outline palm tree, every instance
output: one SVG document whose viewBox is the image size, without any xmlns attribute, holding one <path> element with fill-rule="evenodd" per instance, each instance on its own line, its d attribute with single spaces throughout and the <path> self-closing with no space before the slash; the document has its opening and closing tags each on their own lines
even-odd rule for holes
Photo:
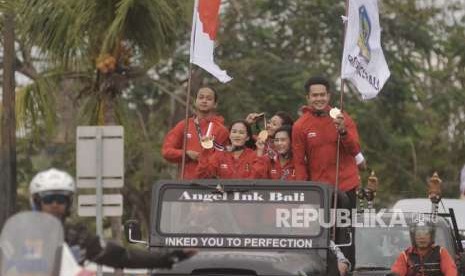
<svg viewBox="0 0 465 276">
<path fill-rule="evenodd" d="M 184 16 L 188 2 L 181 0 L 113 0 L 95 1 L 91 0 L 75 1 L 54 0 L 45 2 L 36 0 L 22 0 L 19 13 L 22 36 L 31 45 L 35 45 L 64 72 L 66 77 L 73 77 L 86 84 L 81 92 L 85 96 L 90 95 L 94 106 L 91 121 L 98 124 L 115 123 L 114 102 L 121 93 L 128 85 L 131 79 L 141 76 L 165 54 L 171 51 L 178 34 L 179 28 L 185 23 Z"/>
<path fill-rule="evenodd" d="M 32 49 L 38 50 L 46 59 L 40 75 L 35 82 L 24 89 L 22 112 L 36 117 L 25 121 L 32 123 L 39 121 L 52 127 L 55 123 L 54 101 L 52 96 L 63 97 L 73 91 L 72 98 L 86 101 L 83 110 L 87 123 L 100 125 L 120 123 L 120 114 L 118 110 L 118 99 L 133 80 L 146 74 L 148 70 L 164 56 L 173 50 L 180 28 L 189 22 L 187 15 L 192 3 L 182 0 L 78 0 L 52 0 L 48 1 L 32 0 L 22 0 L 15 3 L 18 13 L 19 35 L 22 41 Z M 64 108 L 68 114 L 74 115 L 73 110 Z"/>
<path fill-rule="evenodd" d="M 7 218 L 15 212 L 16 206 L 16 151 L 15 105 L 15 81 L 14 58 L 14 28 L 15 24 L 13 11 L 2 1 L 0 4 L 0 10 L 2 13 L 3 48 L 2 67 L 3 71 L 2 86 L 2 100 L 1 119 L 0 171 L 0 179 L 2 179 L 0 186 L 0 203 L 3 207 L 0 213 L 0 229 L 3 225 Z"/>
</svg>

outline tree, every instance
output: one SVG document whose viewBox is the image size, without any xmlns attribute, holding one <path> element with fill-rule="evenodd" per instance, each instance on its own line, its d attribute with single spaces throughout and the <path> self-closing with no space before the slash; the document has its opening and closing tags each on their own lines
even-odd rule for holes
<svg viewBox="0 0 465 276">
<path fill-rule="evenodd" d="M 465 119 L 463 115 L 463 59 L 463 44 L 458 41 L 463 35 L 463 5 L 459 5 L 458 1 L 441 7 L 431 4 L 421 4 L 416 1 L 393 1 L 380 2 L 381 8 L 380 15 L 383 47 L 392 75 L 387 85 L 376 99 L 368 102 L 362 102 L 353 88 L 344 96 L 345 108 L 357 121 L 361 137 L 363 150 L 368 159 L 370 167 L 376 170 L 382 183 L 380 196 L 388 202 L 413 191 L 424 196 L 426 180 L 436 169 L 445 181 L 446 194 L 452 196 L 457 184 L 458 171 L 464 162 L 463 129 Z M 308 76 L 315 74 L 324 74 L 332 80 L 334 86 L 333 104 L 338 106 L 340 84 L 339 69 L 342 53 L 343 25 L 339 18 L 344 12 L 344 1 L 308 1 L 302 0 L 284 1 L 230 1 L 222 22 L 223 29 L 218 37 L 220 46 L 216 50 L 216 57 L 234 78 L 230 85 L 219 87 L 222 94 L 221 112 L 229 119 L 243 118 L 246 113 L 253 111 L 265 111 L 269 114 L 281 109 L 288 111 L 296 117 L 297 108 L 305 103 L 304 98 L 303 83 Z M 242 104 L 236 104 L 239 97 Z M 452 21 L 450 14 L 456 15 Z"/>
<path fill-rule="evenodd" d="M 15 91 L 14 46 L 14 14 L 11 9 L 5 9 L 3 16 L 4 23 L 3 26 L 3 77 L 2 96 L 1 133 L 0 168 L 1 189 L 0 194 L 0 203 L 2 206 L 0 214 L 0 230 L 8 217 L 14 213 L 16 209 L 16 191 L 17 187 L 16 180 L 16 148 L 15 105 Z"/>
<path fill-rule="evenodd" d="M 165 54 L 169 53 L 177 37 L 177 31 L 186 22 L 182 20 L 185 16 L 186 1 L 150 0 L 137 1 L 125 0 L 83 1 L 47 1 L 24 0 L 17 3 L 21 37 L 31 47 L 36 47 L 47 58 L 45 66 L 50 74 L 40 74 L 46 86 L 35 83 L 29 87 L 30 97 L 24 98 L 34 100 L 34 95 L 50 95 L 51 91 L 44 91 L 44 88 L 53 88 L 56 97 L 51 98 L 60 100 L 52 102 L 63 103 L 65 92 L 76 102 L 68 101 L 69 104 L 76 104 L 77 100 L 86 101 L 83 110 L 87 118 L 87 124 L 113 124 L 121 122 L 121 115 L 118 110 L 118 100 L 124 90 L 130 87 L 132 81 L 142 76 Z M 40 101 L 25 104 L 46 112 L 28 113 L 35 116 L 31 121 L 40 123 L 51 122 L 42 114 L 50 114 L 51 106 L 39 107 Z M 67 135 L 72 139 L 75 135 Z"/>
<path fill-rule="evenodd" d="M 36 6 L 20 16 L 35 17 L 19 34 L 27 39 L 29 48 L 35 47 L 47 54 L 40 61 L 38 82 L 24 95 L 53 106 L 68 102 L 62 95 L 68 95 L 89 123 L 104 117 L 104 95 L 109 95 L 118 111 L 116 118 L 125 124 L 127 152 L 125 199 L 129 201 L 127 212 L 140 218 L 148 218 L 149 198 L 147 191 L 154 180 L 173 176 L 174 166 L 163 161 L 158 150 L 167 129 L 183 117 L 184 95 L 187 83 L 190 30 L 185 23 L 190 21 L 191 1 L 176 1 L 181 22 L 175 22 L 172 48 L 164 50 L 161 59 L 145 59 L 140 48 L 127 37 L 129 21 L 134 31 L 148 23 L 123 19 L 122 35 L 118 36 L 123 43 L 103 47 L 112 26 L 112 19 L 126 13 L 115 12 L 131 1 L 74 1 L 79 3 L 54 0 L 45 4 L 39 1 L 26 1 Z M 446 195 L 452 196 L 457 188 L 458 171 L 465 161 L 463 92 L 465 83 L 464 26 L 463 6 L 457 1 L 448 1 L 444 8 L 411 0 L 380 1 L 381 9 L 382 43 L 392 76 L 377 99 L 364 103 L 352 88 L 344 95 L 345 107 L 358 124 L 363 150 L 371 166 L 380 178 L 380 195 L 384 206 L 406 193 L 424 196 L 426 180 L 436 169 L 445 182 Z M 224 86 L 198 68 L 194 70 L 196 84 L 214 85 L 220 93 L 220 113 L 224 115 L 228 123 L 253 111 L 266 111 L 269 116 L 278 110 L 288 111 L 296 118 L 296 109 L 305 103 L 303 83 L 310 74 L 325 73 L 331 80 L 334 88 L 333 104 L 338 105 L 340 87 L 339 70 L 342 53 L 343 26 L 340 17 L 344 12 L 344 1 L 335 0 L 315 1 L 302 0 L 250 1 L 229 0 L 224 2 L 221 27 L 217 36 L 216 61 L 235 78 Z M 41 115 L 57 115 L 58 126 L 72 125 L 74 111 L 70 108 L 58 108 L 56 112 L 46 112 L 35 104 L 30 104 L 26 110 L 34 110 L 39 123 L 28 125 L 41 127 L 47 122 L 54 122 Z M 131 46 L 130 66 L 119 72 L 115 45 Z M 73 165 L 72 151 L 74 147 L 70 146 L 62 154 L 54 153 L 55 162 L 65 162 L 71 169 Z M 115 71 L 104 71 L 112 65 L 96 67 L 98 63 L 111 57 L 115 58 Z M 41 83 L 49 84 L 58 83 L 51 91 L 57 91 L 56 95 L 48 92 Z M 33 144 L 31 152 L 46 145 L 47 141 Z M 145 1 L 134 1 L 133 5 L 145 5 Z M 82 110 L 80 106 L 84 101 L 89 103 Z"/>
</svg>

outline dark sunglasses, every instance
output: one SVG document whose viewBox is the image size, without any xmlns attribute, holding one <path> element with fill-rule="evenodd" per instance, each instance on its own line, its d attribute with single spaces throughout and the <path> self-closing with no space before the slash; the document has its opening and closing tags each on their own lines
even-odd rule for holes
<svg viewBox="0 0 465 276">
<path fill-rule="evenodd" d="M 41 202 L 44 204 L 50 204 L 54 202 L 58 203 L 59 204 L 64 204 L 68 203 L 69 199 L 68 196 L 59 194 L 50 194 L 52 195 L 48 195 L 41 197 Z"/>
</svg>

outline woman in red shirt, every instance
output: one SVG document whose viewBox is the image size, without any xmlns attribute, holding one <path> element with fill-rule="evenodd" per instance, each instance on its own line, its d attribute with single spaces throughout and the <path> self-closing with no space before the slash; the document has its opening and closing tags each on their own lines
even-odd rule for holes
<svg viewBox="0 0 465 276">
<path fill-rule="evenodd" d="M 277 158 L 277 153 L 274 148 L 274 145 L 272 137 L 274 137 L 276 130 L 286 125 L 293 126 L 293 120 L 289 114 L 283 111 L 277 111 L 266 124 L 265 128 L 268 136 L 265 142 L 264 154 L 265 153 L 269 155 L 273 158 Z M 250 113 L 246 118 L 246 122 L 250 124 L 257 124 L 259 120 L 265 113 L 258 114 L 260 113 Z M 256 135 L 254 140 L 258 140 Z M 258 124 L 257 127 L 259 130 Z"/>
<path fill-rule="evenodd" d="M 252 167 L 253 163 L 256 158 L 256 154 L 253 149 L 254 145 L 250 126 L 244 121 L 237 121 L 231 124 L 229 131 L 230 146 L 225 151 L 221 151 L 213 149 L 203 149 L 199 157 L 199 164 L 196 171 L 198 178 L 210 178 L 233 179 L 239 179 L 254 178 L 256 177 Z M 209 137 L 203 137 L 202 141 L 212 138 Z"/>
<path fill-rule="evenodd" d="M 257 143 L 257 159 L 253 166 L 253 168 L 258 178 L 281 180 L 295 180 L 295 174 L 294 163 L 292 157 L 291 143 L 292 131 L 292 127 L 288 125 L 284 125 L 275 131 L 273 138 L 273 146 L 277 156 L 270 156 L 265 150 L 265 142 L 258 140 Z"/>
</svg>

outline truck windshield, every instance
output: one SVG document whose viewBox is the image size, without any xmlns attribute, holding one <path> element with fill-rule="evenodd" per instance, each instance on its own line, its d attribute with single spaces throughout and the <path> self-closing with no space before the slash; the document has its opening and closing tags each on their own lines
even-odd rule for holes
<svg viewBox="0 0 465 276">
<path fill-rule="evenodd" d="M 367 267 L 383 267 L 389 269 L 401 252 L 411 246 L 409 231 L 408 227 L 394 226 L 396 227 L 384 228 L 355 228 L 355 248 L 356 252 L 355 256 L 356 264 L 355 269 Z M 436 228 L 435 243 L 448 249 L 449 253 L 453 256 L 454 253 L 448 240 L 447 235 L 448 235 L 442 227 Z"/>
<path fill-rule="evenodd" d="M 320 193 L 315 190 L 307 190 L 297 191 L 284 188 L 272 191 L 263 189 L 258 189 L 243 191 L 230 191 L 214 192 L 204 189 L 182 189 L 177 188 L 163 190 L 161 209 L 159 213 L 159 231 L 164 234 L 183 234 L 194 235 L 198 234 L 227 235 L 250 235 L 291 236 L 317 236 L 320 232 L 320 226 L 319 221 L 323 215 L 322 211 Z"/>
</svg>

